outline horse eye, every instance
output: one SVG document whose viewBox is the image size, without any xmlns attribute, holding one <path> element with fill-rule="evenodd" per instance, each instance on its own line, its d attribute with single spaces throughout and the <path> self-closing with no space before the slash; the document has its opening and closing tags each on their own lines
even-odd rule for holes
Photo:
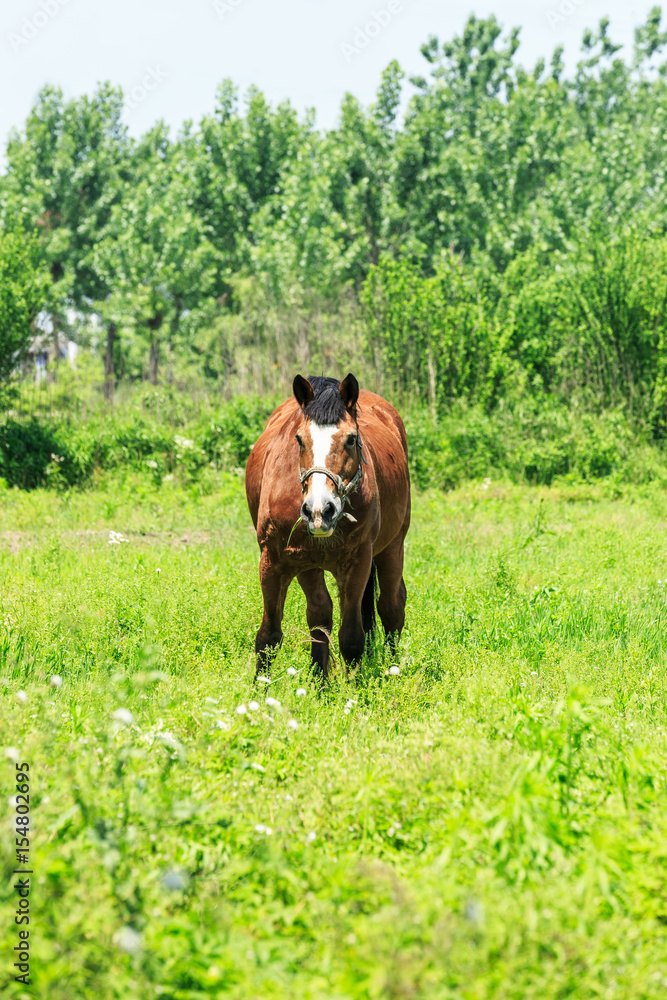
<svg viewBox="0 0 667 1000">
<path fill-rule="evenodd" d="M 352 434 L 349 434 L 346 441 L 346 446 L 350 448 L 356 443 L 356 435 Z"/>
<path fill-rule="evenodd" d="M 295 437 L 301 449 L 304 447 L 303 442 L 301 436 L 297 433 Z"/>
</svg>

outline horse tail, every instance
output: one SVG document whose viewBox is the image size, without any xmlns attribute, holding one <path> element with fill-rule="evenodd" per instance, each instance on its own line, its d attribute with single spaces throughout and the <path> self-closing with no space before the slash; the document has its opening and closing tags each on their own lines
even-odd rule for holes
<svg viewBox="0 0 667 1000">
<path fill-rule="evenodd" d="M 376 621 L 377 570 L 375 562 L 373 559 L 369 576 L 362 599 L 361 605 L 362 621 L 363 629 L 367 636 L 372 638 L 375 631 Z"/>
</svg>

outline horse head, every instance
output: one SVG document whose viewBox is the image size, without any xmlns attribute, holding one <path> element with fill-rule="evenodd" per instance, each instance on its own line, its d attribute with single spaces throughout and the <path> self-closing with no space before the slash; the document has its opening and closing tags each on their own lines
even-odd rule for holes
<svg viewBox="0 0 667 1000">
<path fill-rule="evenodd" d="M 351 372 L 341 383 L 329 378 L 311 376 L 308 380 L 297 374 L 293 383 L 294 395 L 300 407 L 300 418 L 295 437 L 300 449 L 300 476 L 303 494 L 301 517 L 312 536 L 323 538 L 332 536 L 350 495 L 358 486 L 362 476 L 362 447 L 357 424 L 357 402 L 359 395 L 359 384 Z"/>
</svg>

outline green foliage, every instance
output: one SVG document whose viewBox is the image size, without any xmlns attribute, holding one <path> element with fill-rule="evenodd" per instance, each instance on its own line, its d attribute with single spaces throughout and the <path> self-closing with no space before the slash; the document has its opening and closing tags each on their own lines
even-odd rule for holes
<svg viewBox="0 0 667 1000">
<path fill-rule="evenodd" d="M 0 233 L 0 387 L 8 382 L 16 372 L 24 357 L 32 334 L 34 322 L 41 306 L 48 278 L 39 266 L 39 257 L 35 238 L 27 236 L 19 228 Z"/>
<path fill-rule="evenodd" d="M 118 470 L 126 475 L 135 471 L 146 471 L 159 484 L 165 476 L 177 476 L 187 482 L 199 481 L 207 468 L 234 469 L 244 465 L 250 452 L 273 408 L 271 402 L 257 399 L 238 399 L 186 424 L 173 424 L 157 418 L 157 414 L 128 408 L 124 414 L 111 419 L 104 412 L 92 413 L 84 424 L 66 417 L 45 419 L 32 418 L 22 421 L 10 416 L 0 426 L 0 475 L 8 485 L 28 489 L 49 485 L 61 489 L 89 484 L 95 472 Z"/>
<path fill-rule="evenodd" d="M 504 350 L 516 364 L 515 374 L 527 390 L 545 390 L 570 400 L 574 394 L 606 407 L 625 404 L 631 414 L 659 423 L 663 419 L 665 355 L 667 323 L 667 238 L 649 236 L 645 230 L 630 229 L 604 242 L 601 238 L 584 242 L 575 252 L 546 259 L 532 251 L 518 257 L 508 269 L 502 288 L 497 317 L 503 330 Z"/>
<path fill-rule="evenodd" d="M 301 119 L 287 101 L 273 108 L 258 89 L 250 88 L 242 104 L 231 80 L 220 84 L 214 112 L 172 137 L 160 122 L 139 140 L 130 139 L 121 123 L 122 94 L 106 83 L 91 96 L 67 101 L 53 86 L 43 89 L 22 130 L 9 139 L 6 173 L 0 179 L 0 214 L 5 224 L 16 216 L 40 232 L 41 257 L 53 280 L 42 301 L 57 329 L 64 330 L 66 310 L 76 306 L 78 319 L 69 333 L 104 355 L 107 395 L 118 380 L 148 377 L 153 384 L 180 364 L 232 383 L 237 353 L 262 355 L 271 339 L 281 342 L 276 364 L 284 389 L 293 377 L 294 360 L 336 353 L 323 339 L 320 319 L 357 297 L 368 323 L 367 384 L 390 387 L 400 398 L 417 394 L 441 413 L 459 398 L 491 406 L 545 392 L 583 400 L 590 409 L 626 406 L 632 420 L 649 422 L 658 437 L 665 427 L 664 319 L 666 184 L 663 136 L 667 128 L 667 84 L 661 11 L 655 7 L 637 30 L 633 54 L 622 59 L 606 18 L 582 37 L 581 58 L 569 77 L 561 48 L 529 70 L 520 63 L 518 29 L 504 30 L 494 17 L 468 19 L 460 35 L 441 41 L 432 36 L 421 49 L 429 74 L 413 79 L 417 89 L 399 120 L 404 72 L 396 62 L 389 63 L 370 107 L 346 93 L 335 128 L 319 131 L 310 112 Z M 281 326 L 295 309 L 304 317 L 296 353 L 293 337 L 266 335 L 271 322 Z M 276 388 L 262 372 L 251 387 L 257 392 Z M 108 336 L 89 321 L 99 317 Z"/>
<path fill-rule="evenodd" d="M 92 265 L 92 250 L 113 206 L 129 191 L 128 140 L 121 118 L 123 101 L 120 89 L 104 83 L 91 97 L 85 96 L 65 102 L 60 89 L 48 85 L 41 91 L 21 133 L 13 132 L 7 145 L 7 169 L 0 186 L 0 213 L 5 224 L 18 216 L 26 229 L 40 228 L 42 258 L 54 281 L 45 304 L 55 313 L 68 305 L 85 306 L 86 302 L 105 293 L 97 271 Z"/>
<path fill-rule="evenodd" d="M 496 478 L 547 486 L 557 479 L 573 482 L 589 481 L 610 477 L 619 482 L 648 482 L 665 477 L 664 454 L 656 448 L 649 448 L 633 429 L 622 412 L 608 411 L 596 416 L 581 410 L 557 407 L 547 402 L 531 400 L 511 407 L 501 406 L 490 414 L 480 406 L 457 405 L 447 414 L 436 420 L 423 409 L 411 411 L 406 420 L 412 480 L 416 486 L 451 489 L 467 481 Z"/>
<path fill-rule="evenodd" d="M 212 470 L 241 470 L 253 446 L 279 399 L 236 396 L 230 403 L 194 404 L 175 386 L 172 391 L 135 389 L 125 394 L 114 415 L 109 413 L 101 400 L 75 398 L 67 387 L 51 402 L 51 409 L 30 408 L 22 413 L 20 398 L 16 409 L 0 423 L 0 476 L 8 485 L 26 489 L 47 486 L 60 490 L 92 485 L 98 476 L 109 472 L 126 478 L 143 471 L 156 485 L 172 481 L 206 488 Z M 667 477 L 663 444 L 651 443 L 649 432 L 640 433 L 621 408 L 595 414 L 582 407 L 556 405 L 550 398 L 527 398 L 518 403 L 499 405 L 491 410 L 481 404 L 456 403 L 435 417 L 429 407 L 414 405 L 405 411 L 412 484 L 417 489 L 449 490 L 471 481 L 505 480 L 534 485 L 548 485 L 556 481 L 578 483 L 609 479 L 617 484 L 663 482 Z"/>
<path fill-rule="evenodd" d="M 92 471 L 92 456 L 73 446 L 58 428 L 46 427 L 35 419 L 23 423 L 9 417 L 0 426 L 0 475 L 6 484 L 28 490 L 41 486 L 51 485 L 56 487 L 80 484 L 87 481 Z"/>
<path fill-rule="evenodd" d="M 650 422 L 658 435 L 663 435 L 666 402 L 667 286 L 667 238 L 632 228 L 604 241 L 600 235 L 586 240 L 569 253 L 547 252 L 533 248 L 516 256 L 502 277 L 491 282 L 481 271 L 448 254 L 437 264 L 432 277 L 424 276 L 414 265 L 385 258 L 370 271 L 361 294 L 374 362 L 398 397 L 430 399 L 433 410 L 445 410 L 454 400 L 465 399 L 492 407 L 501 399 L 512 401 L 548 394 L 559 402 L 584 401 L 590 409 L 625 406 L 631 419 Z"/>
<path fill-rule="evenodd" d="M 372 269 L 362 291 L 361 300 L 365 310 L 370 337 L 370 349 L 377 369 L 385 374 L 394 395 L 404 398 L 414 395 L 429 399 L 434 411 L 460 398 L 486 400 L 492 375 L 494 358 L 493 330 L 485 306 L 484 292 L 476 285 L 475 275 L 466 269 L 458 257 L 445 255 L 430 279 L 422 277 L 418 269 L 405 261 L 397 262 L 386 258 Z"/>
</svg>

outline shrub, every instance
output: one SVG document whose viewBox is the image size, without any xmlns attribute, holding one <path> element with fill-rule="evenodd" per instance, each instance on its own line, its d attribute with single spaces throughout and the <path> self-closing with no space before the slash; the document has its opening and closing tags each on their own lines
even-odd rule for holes
<svg viewBox="0 0 667 1000">
<path fill-rule="evenodd" d="M 451 489 L 465 481 L 489 477 L 502 477 L 535 485 L 549 485 L 558 477 L 587 480 L 625 474 L 635 481 L 655 478 L 663 456 L 653 447 L 653 461 L 647 461 L 642 436 L 632 428 L 621 411 L 611 411 L 596 415 L 580 412 L 546 401 L 531 401 L 512 407 L 503 406 L 488 414 L 481 405 L 471 406 L 459 403 L 448 414 L 436 419 L 422 409 L 411 412 L 406 420 L 410 449 L 409 455 L 412 480 L 415 486 Z"/>
<path fill-rule="evenodd" d="M 183 427 L 176 427 L 131 413 L 129 418 L 106 419 L 103 414 L 95 415 L 83 426 L 63 419 L 50 420 L 31 418 L 23 422 L 15 418 L 7 418 L 0 426 L 0 474 L 9 485 L 27 489 L 48 485 L 66 487 L 86 484 L 94 470 L 126 469 L 149 471 L 158 479 L 177 471 L 187 479 L 197 479 L 204 468 L 212 464 L 217 468 L 234 468 L 243 466 L 273 407 L 271 403 L 260 399 L 238 399 L 220 408 L 212 420 L 202 421 Z"/>
</svg>

